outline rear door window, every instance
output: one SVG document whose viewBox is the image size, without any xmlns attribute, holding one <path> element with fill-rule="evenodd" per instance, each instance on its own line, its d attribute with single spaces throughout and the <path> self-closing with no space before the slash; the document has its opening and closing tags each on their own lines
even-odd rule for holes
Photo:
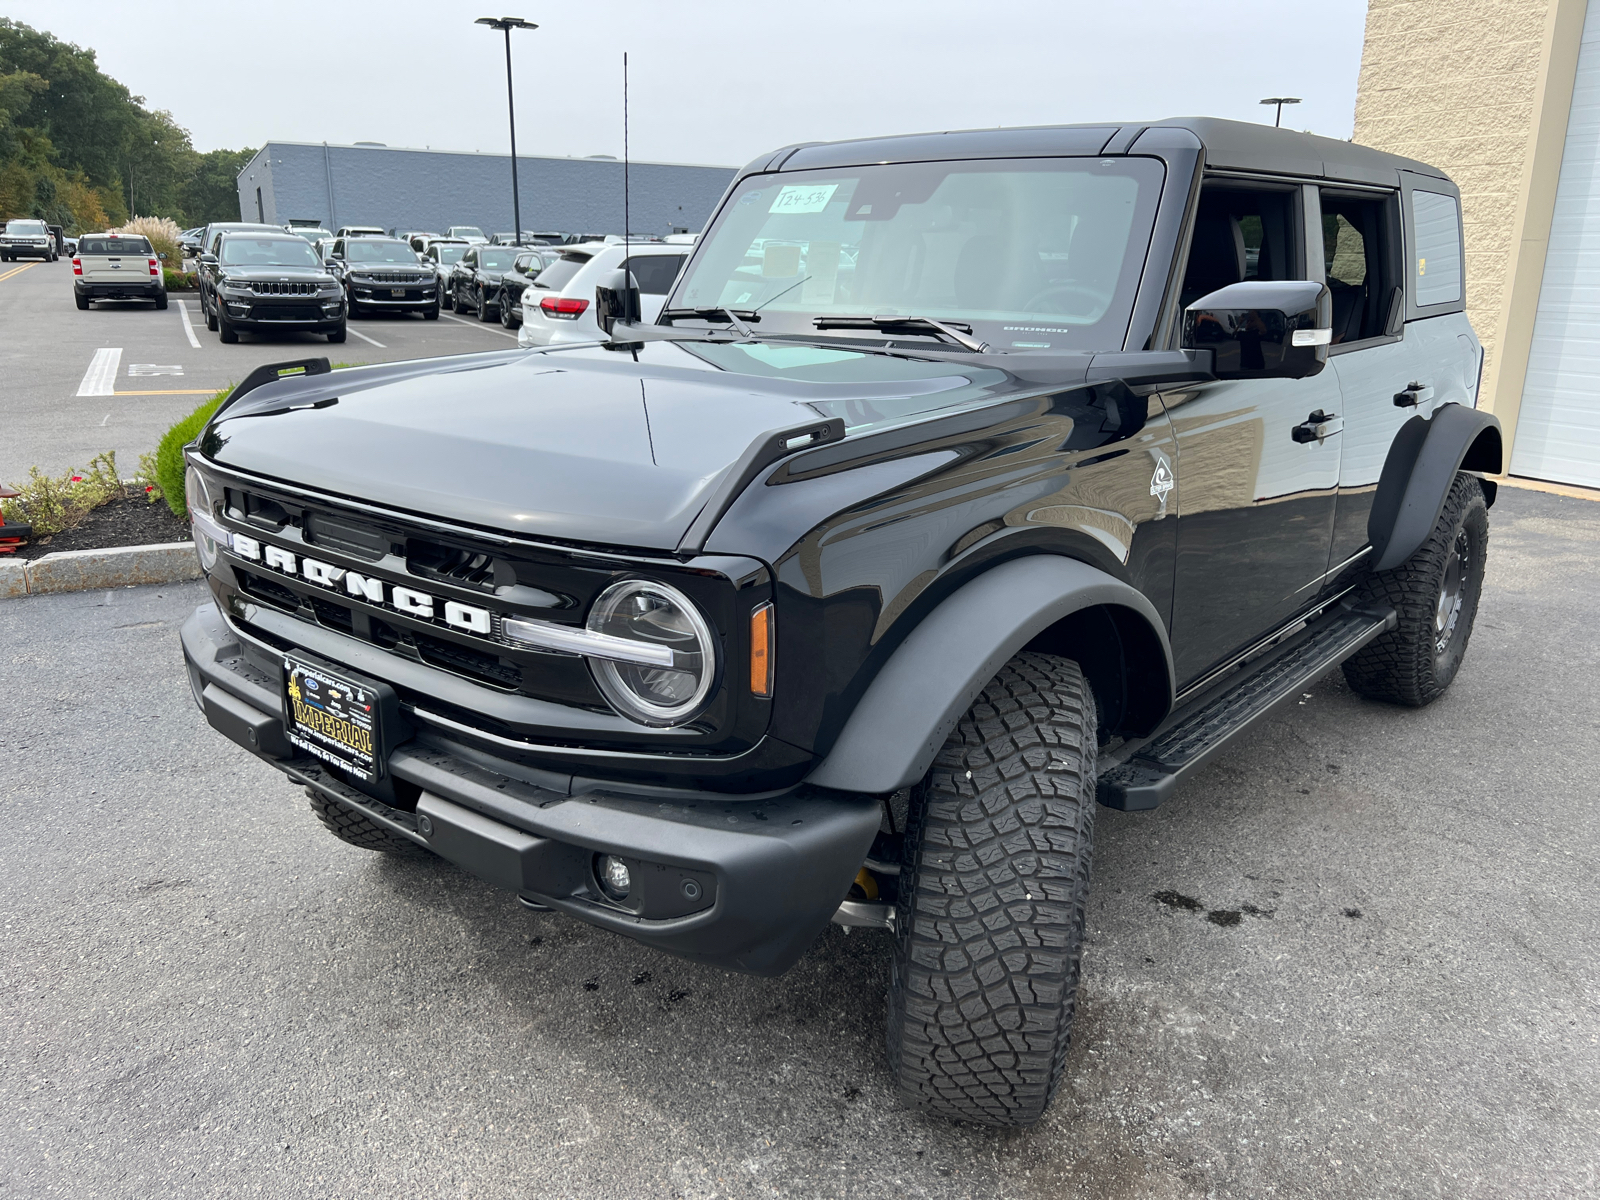
<svg viewBox="0 0 1600 1200">
<path fill-rule="evenodd" d="M 1412 191 L 1412 227 L 1414 303 L 1419 308 L 1440 304 L 1461 302 L 1463 296 L 1462 283 L 1463 277 L 1459 203 L 1453 196 L 1419 189 Z"/>
</svg>

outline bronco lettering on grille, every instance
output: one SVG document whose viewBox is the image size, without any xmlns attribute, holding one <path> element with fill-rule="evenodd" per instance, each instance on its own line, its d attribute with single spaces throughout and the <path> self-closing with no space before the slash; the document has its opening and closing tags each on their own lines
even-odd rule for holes
<svg viewBox="0 0 1600 1200">
<path fill-rule="evenodd" d="M 297 575 L 310 582 L 333 591 L 343 590 L 347 595 L 424 620 L 432 620 L 442 609 L 436 599 L 429 594 L 307 557 L 302 556 L 236 533 L 233 537 L 233 551 L 242 557 L 290 575 Z M 492 617 L 488 609 L 452 601 L 442 604 L 444 624 L 463 631 L 488 636 L 492 631 Z"/>
</svg>

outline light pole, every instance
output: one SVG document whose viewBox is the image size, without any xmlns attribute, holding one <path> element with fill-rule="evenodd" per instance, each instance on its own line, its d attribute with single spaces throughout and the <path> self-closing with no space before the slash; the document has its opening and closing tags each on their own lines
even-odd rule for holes
<svg viewBox="0 0 1600 1200">
<path fill-rule="evenodd" d="M 477 19 L 474 23 L 503 31 L 505 36 L 512 175 L 515 244 L 520 247 L 522 234 L 520 218 L 520 207 L 516 153 L 511 47 L 510 33 L 514 29 L 535 30 L 537 25 L 517 17 L 484 17 Z"/>
<path fill-rule="evenodd" d="M 1297 104 L 1301 102 L 1300 98 L 1286 97 L 1270 97 L 1259 100 L 1260 105 L 1276 105 L 1275 127 L 1281 127 L 1282 106 Z"/>
</svg>

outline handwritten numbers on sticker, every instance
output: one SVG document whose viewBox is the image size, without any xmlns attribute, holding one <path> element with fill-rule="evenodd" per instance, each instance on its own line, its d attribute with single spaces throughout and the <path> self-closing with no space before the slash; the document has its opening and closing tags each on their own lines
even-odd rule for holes
<svg viewBox="0 0 1600 1200">
<path fill-rule="evenodd" d="M 839 184 L 833 184 L 787 185 L 781 189 L 769 208 L 770 214 L 791 215 L 823 212 Z"/>
</svg>

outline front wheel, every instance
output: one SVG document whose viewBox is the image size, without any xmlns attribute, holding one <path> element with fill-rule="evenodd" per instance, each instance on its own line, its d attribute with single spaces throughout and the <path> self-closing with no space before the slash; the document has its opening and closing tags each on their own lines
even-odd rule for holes
<svg viewBox="0 0 1600 1200">
<path fill-rule="evenodd" d="M 1090 870 L 1097 762 L 1096 705 L 1078 664 L 1055 656 L 1026 652 L 1012 659 L 984 689 L 956 726 L 911 798 L 898 900 L 888 1008 L 888 1058 L 901 1100 L 943 1116 L 1003 1127 L 1027 1127 L 1041 1119 L 1062 1077 L 1075 1003 Z"/>
<path fill-rule="evenodd" d="M 214 332 L 219 329 L 216 311 L 206 307 L 202 301 L 202 306 L 205 316 L 205 323 L 208 330 Z"/>
<path fill-rule="evenodd" d="M 347 330 L 343 324 L 335 330 L 328 332 L 327 339 L 329 342 L 334 344 L 343 343 L 347 340 Z"/>
<path fill-rule="evenodd" d="M 1426 706 L 1445 692 L 1460 668 L 1473 627 L 1483 583 L 1488 537 L 1487 504 L 1478 478 L 1458 472 L 1432 532 L 1413 556 L 1400 566 L 1371 577 L 1362 588 L 1363 598 L 1394 606 L 1399 618 L 1396 628 L 1374 640 L 1346 662 L 1342 669 L 1351 688 L 1365 697 L 1411 707 Z"/>
<path fill-rule="evenodd" d="M 491 314 L 491 304 L 484 289 L 479 288 L 476 299 L 478 320 L 483 323 L 489 323 L 493 318 Z"/>
<path fill-rule="evenodd" d="M 435 321 L 439 319 L 441 306 L 437 300 L 434 305 L 430 308 L 423 310 L 424 320 Z"/>
<path fill-rule="evenodd" d="M 440 292 L 440 307 L 446 311 L 455 311 L 455 305 L 453 293 L 450 289 L 441 287 Z"/>
<path fill-rule="evenodd" d="M 239 335 L 232 323 L 228 320 L 227 315 L 218 311 L 218 329 L 220 340 L 223 344 L 237 344 L 239 340 Z"/>
</svg>

